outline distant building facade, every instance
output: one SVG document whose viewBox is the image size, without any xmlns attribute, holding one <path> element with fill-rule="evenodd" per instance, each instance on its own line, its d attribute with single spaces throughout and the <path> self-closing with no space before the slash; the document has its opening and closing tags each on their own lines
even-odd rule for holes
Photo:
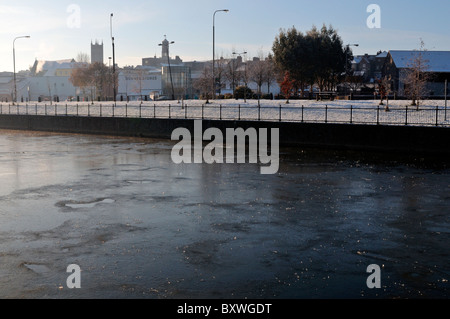
<svg viewBox="0 0 450 319">
<path fill-rule="evenodd" d="M 193 97 L 193 95 L 191 69 L 190 67 L 183 65 L 171 65 L 169 68 L 169 65 L 163 65 L 161 72 L 162 86 L 162 92 L 163 96 L 170 97 L 174 96 L 175 99 L 189 99 Z"/>
<path fill-rule="evenodd" d="M 143 101 L 157 98 L 162 95 L 162 86 L 161 71 L 158 69 L 140 66 L 138 67 L 127 67 L 120 70 L 118 77 L 118 99 L 122 101 L 132 101 L 141 100 Z"/>
<path fill-rule="evenodd" d="M 443 96 L 445 89 L 445 80 L 450 81 L 450 51 L 407 51 L 393 50 L 388 52 L 384 68 L 384 74 L 391 77 L 393 86 L 392 90 L 401 96 L 405 94 L 405 82 L 408 71 L 411 67 L 414 60 L 420 54 L 422 55 L 424 64 L 426 65 L 426 71 L 429 75 L 429 79 L 427 85 L 427 91 L 430 96 Z"/>
<path fill-rule="evenodd" d="M 383 69 L 387 55 L 387 51 L 383 52 L 379 51 L 376 55 L 371 55 L 367 54 L 363 55 L 355 56 L 352 65 L 353 75 L 358 76 L 362 78 L 362 82 L 366 84 L 374 84 L 378 80 L 382 78 Z"/>
</svg>

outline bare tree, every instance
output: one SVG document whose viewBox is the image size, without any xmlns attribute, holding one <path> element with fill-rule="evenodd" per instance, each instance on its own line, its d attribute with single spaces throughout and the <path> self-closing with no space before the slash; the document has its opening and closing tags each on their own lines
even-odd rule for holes
<svg viewBox="0 0 450 319">
<path fill-rule="evenodd" d="M 264 81 L 267 84 L 268 94 L 272 93 L 270 91 L 270 89 L 271 85 L 277 81 L 278 76 L 276 67 L 272 55 L 268 54 L 270 55 L 266 58 L 264 62 L 265 66 L 265 70 Z"/>
<path fill-rule="evenodd" d="M 235 90 L 237 86 L 240 79 L 240 75 L 238 71 L 239 65 L 237 59 L 232 58 L 234 59 L 228 59 L 228 62 L 225 69 L 225 76 L 227 80 L 231 84 L 233 91 L 233 98 L 235 95 Z"/>
<path fill-rule="evenodd" d="M 219 91 L 219 97 L 221 94 L 222 90 L 225 86 L 226 81 L 227 77 L 226 76 L 227 64 L 227 60 L 222 57 L 220 59 L 215 61 L 215 74 L 216 80 L 215 82 Z"/>
<path fill-rule="evenodd" d="M 417 106 L 417 110 L 419 110 L 420 102 L 423 97 L 427 94 L 427 83 L 430 78 L 428 60 L 425 59 L 424 53 L 426 50 L 424 47 L 424 43 L 421 39 L 421 46 L 420 50 L 415 50 L 413 56 L 407 65 L 405 80 L 405 93 L 412 101 L 411 106 Z"/>
<path fill-rule="evenodd" d="M 242 79 L 244 83 L 244 87 L 247 88 L 248 88 L 249 78 L 248 66 L 249 62 L 247 61 L 243 61 L 239 71 L 240 72 L 240 76 Z M 245 89 L 244 92 L 244 103 L 247 103 L 247 89 Z"/>
<path fill-rule="evenodd" d="M 113 77 L 111 69 L 101 63 L 95 63 L 88 65 L 85 63 L 79 63 L 73 70 L 71 75 L 70 80 L 74 86 L 81 88 L 83 90 L 90 89 L 91 101 L 93 102 L 96 95 L 98 99 L 104 97 L 108 93 L 108 87 L 110 87 L 111 82 L 117 83 L 117 73 L 113 79 Z"/>
<path fill-rule="evenodd" d="M 389 96 L 392 92 L 392 80 L 391 76 L 384 76 L 383 78 L 378 81 L 379 88 L 381 99 L 379 105 L 384 105 L 383 100 L 386 99 L 386 102 L 385 111 L 388 112 L 390 111 L 389 106 Z"/>
<path fill-rule="evenodd" d="M 80 88 L 80 89 L 82 93 L 83 97 L 85 97 L 89 95 L 89 90 L 92 91 L 92 89 L 90 81 L 89 71 L 89 67 L 88 63 L 78 63 L 76 67 L 73 68 L 71 75 L 69 79 L 74 86 Z"/>
<path fill-rule="evenodd" d="M 75 58 L 76 62 L 81 63 L 90 63 L 90 57 L 87 53 L 79 52 L 77 55 L 76 60 Z"/>
<path fill-rule="evenodd" d="M 194 79 L 193 86 L 194 88 L 199 91 L 202 96 L 207 100 L 206 103 L 210 103 L 209 100 L 212 97 L 214 89 L 212 83 L 212 76 L 211 67 L 212 66 L 208 65 L 203 69 L 201 76 L 195 80 Z"/>
<path fill-rule="evenodd" d="M 266 76 L 266 68 L 265 59 L 264 55 L 262 51 L 259 51 L 258 58 L 257 60 L 250 63 L 249 62 L 248 72 L 249 80 L 257 85 L 258 91 L 257 90 L 258 95 L 261 95 L 262 91 L 262 85 L 264 84 Z"/>
</svg>

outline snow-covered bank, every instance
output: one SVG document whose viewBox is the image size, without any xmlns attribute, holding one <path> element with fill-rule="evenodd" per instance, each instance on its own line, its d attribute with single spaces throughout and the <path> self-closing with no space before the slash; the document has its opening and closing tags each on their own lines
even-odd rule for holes
<svg viewBox="0 0 450 319">
<path fill-rule="evenodd" d="M 88 102 L 70 102 L 52 103 L 48 102 L 36 103 L 20 103 L 14 106 L 10 104 L 1 103 L 1 114 L 14 114 L 78 116 L 168 118 L 220 119 L 227 120 L 248 120 L 332 123 L 376 124 L 393 125 L 428 125 L 450 126 L 450 109 L 446 108 L 444 100 L 430 100 L 422 101 L 418 111 L 416 107 L 410 106 L 410 101 L 400 100 L 389 101 L 389 112 L 385 112 L 385 105 L 379 105 L 379 100 L 337 101 L 293 100 L 288 104 L 283 100 L 261 100 L 258 108 L 258 100 L 214 100 L 207 104 L 205 100 L 190 100 L 186 101 L 130 102 L 117 102 L 115 107 L 113 102 L 97 102 L 93 104 Z"/>
</svg>

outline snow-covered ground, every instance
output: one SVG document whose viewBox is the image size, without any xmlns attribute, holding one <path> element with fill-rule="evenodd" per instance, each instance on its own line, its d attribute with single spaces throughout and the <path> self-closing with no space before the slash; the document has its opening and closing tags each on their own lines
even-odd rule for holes
<svg viewBox="0 0 450 319">
<path fill-rule="evenodd" d="M 292 100 L 287 105 L 285 100 L 261 100 L 261 105 L 259 109 L 257 100 L 236 100 L 215 100 L 208 104 L 203 100 L 144 102 L 118 102 L 115 108 L 113 102 L 97 102 L 93 104 L 87 102 L 35 103 L 21 103 L 15 106 L 5 103 L 1 103 L 1 114 L 22 114 L 83 116 L 165 118 L 179 118 L 239 120 L 286 121 L 305 122 L 371 124 L 400 125 L 429 125 L 450 126 L 450 107 L 445 108 L 445 100 L 430 100 L 422 101 L 419 110 L 411 106 L 408 100 L 389 101 L 390 112 L 386 112 L 383 106 L 379 106 L 379 100 L 341 101 Z"/>
</svg>

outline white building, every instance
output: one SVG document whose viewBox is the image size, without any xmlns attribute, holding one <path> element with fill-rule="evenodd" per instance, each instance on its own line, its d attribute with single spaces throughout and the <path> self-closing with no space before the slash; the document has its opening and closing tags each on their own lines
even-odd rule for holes
<svg viewBox="0 0 450 319">
<path fill-rule="evenodd" d="M 73 86 L 69 79 L 73 69 L 77 64 L 72 58 L 68 60 L 52 61 L 36 61 L 31 70 L 31 73 L 29 77 L 25 78 L 17 83 L 17 90 L 18 100 L 41 101 L 49 100 L 58 101 L 70 100 L 79 94 L 79 89 Z"/>
<path fill-rule="evenodd" d="M 157 68 L 139 66 L 135 68 L 129 67 L 120 70 L 118 77 L 118 99 L 123 101 L 128 100 L 139 100 L 154 99 L 162 94 L 162 83 L 161 70 Z"/>
</svg>

